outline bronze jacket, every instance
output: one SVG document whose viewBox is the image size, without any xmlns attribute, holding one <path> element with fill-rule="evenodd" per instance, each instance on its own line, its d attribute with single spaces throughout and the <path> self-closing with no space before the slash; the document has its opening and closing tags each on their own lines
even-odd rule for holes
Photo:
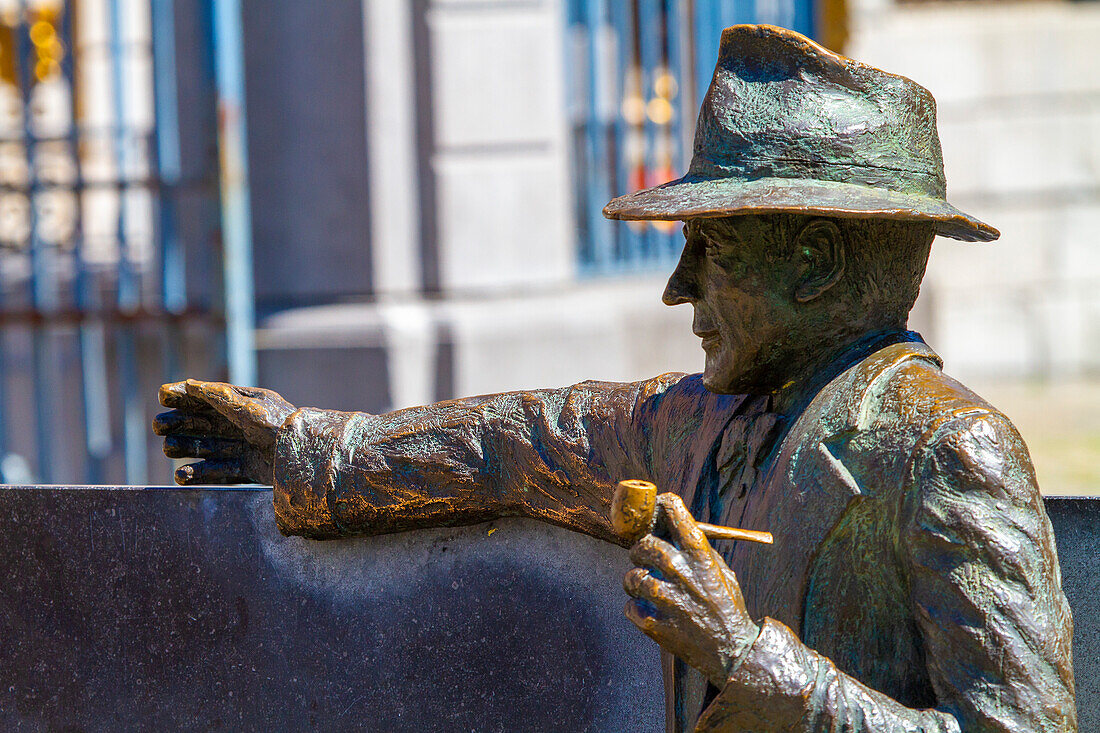
<svg viewBox="0 0 1100 733">
<path fill-rule="evenodd" d="M 1054 541 L 1024 444 L 1006 417 L 941 372 L 938 357 L 921 342 L 887 345 L 848 368 L 819 390 L 779 443 L 767 468 L 723 508 L 725 523 L 774 533 L 772 549 L 741 542 L 723 551 L 742 584 L 749 611 L 762 622 L 760 636 L 697 720 L 696 731 L 1076 731 L 1070 612 L 1061 588 Z M 277 438 L 275 508 L 281 531 L 318 538 L 475 522 L 502 515 L 530 516 L 613 541 L 606 514 L 615 480 L 647 478 L 696 506 L 707 476 L 722 471 L 723 440 L 748 402 L 743 398 L 710 394 L 697 376 L 672 374 L 630 384 L 588 382 L 566 388 L 475 397 L 378 416 L 303 408 L 290 417 Z M 692 684 L 693 670 L 679 670 L 667 678 L 670 731 L 690 729 L 706 687 Z"/>
</svg>

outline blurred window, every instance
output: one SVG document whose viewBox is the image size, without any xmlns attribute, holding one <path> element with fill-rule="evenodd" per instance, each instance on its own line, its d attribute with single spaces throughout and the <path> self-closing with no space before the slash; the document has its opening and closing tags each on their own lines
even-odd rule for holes
<svg viewBox="0 0 1100 733">
<path fill-rule="evenodd" d="M 757 22 L 774 24 L 813 34 L 814 0 L 571 0 L 567 1 L 569 107 L 579 258 L 585 273 L 627 272 L 665 266 L 677 257 L 682 243 L 679 222 L 635 222 L 616 224 L 602 219 L 602 207 L 614 196 L 667 182 L 683 174 L 688 165 L 697 106 L 710 82 L 722 29 L 738 23 Z"/>
<path fill-rule="evenodd" d="M 214 55 L 208 17 L 186 18 L 181 57 L 191 60 L 184 80 L 190 96 L 182 115 L 209 133 L 200 148 L 209 155 L 181 156 L 177 84 L 179 73 L 174 3 L 157 0 L 0 0 L 0 482 L 59 481 L 146 483 L 150 448 L 149 417 L 156 385 L 180 373 L 184 335 L 200 345 L 186 354 L 192 369 L 221 374 L 225 356 L 219 345 L 224 322 L 216 274 L 220 269 L 215 98 L 209 66 Z"/>
</svg>

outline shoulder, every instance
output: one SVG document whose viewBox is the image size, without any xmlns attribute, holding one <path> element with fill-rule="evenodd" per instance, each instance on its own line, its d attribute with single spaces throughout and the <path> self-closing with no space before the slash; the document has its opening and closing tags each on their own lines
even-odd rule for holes
<svg viewBox="0 0 1100 733">
<path fill-rule="evenodd" d="M 900 517 L 911 541 L 929 534 L 965 544 L 998 541 L 1008 536 L 1026 537 L 1039 546 L 1045 546 L 1049 529 L 1033 465 L 1025 442 L 1009 418 L 991 404 L 934 365 L 914 363 L 901 368 L 890 380 L 890 417 L 884 419 L 886 423 L 910 421 L 914 429 L 902 481 L 903 511 Z"/>
<path fill-rule="evenodd" d="M 877 419 L 892 420 L 928 427 L 969 415 L 1000 414 L 992 405 L 956 379 L 943 371 L 943 364 L 937 354 L 924 344 L 919 342 L 897 344 L 881 350 L 860 362 L 846 375 L 848 386 L 851 391 L 850 408 L 856 413 L 853 417 L 865 424 Z"/>
<path fill-rule="evenodd" d="M 1027 494 L 1033 493 L 1034 473 L 1026 445 L 1015 427 L 1006 415 L 959 381 L 942 371 L 938 363 L 922 359 L 912 359 L 899 366 L 889 377 L 878 399 L 879 420 L 897 427 L 908 424 L 914 433 L 911 465 L 914 474 L 922 474 L 920 484 L 936 476 L 945 479 L 950 476 L 957 486 L 986 486 L 998 492 L 1012 486 L 1027 487 Z"/>
<path fill-rule="evenodd" d="M 896 485 L 906 493 L 926 482 L 930 474 L 945 476 L 954 471 L 956 482 L 965 475 L 969 484 L 1000 481 L 1017 485 L 1034 484 L 1034 475 L 1024 441 L 1006 416 L 958 380 L 943 372 L 938 356 L 924 344 L 906 342 L 881 349 L 855 365 L 831 383 L 816 400 L 810 417 L 817 426 L 817 433 L 837 456 L 843 456 L 854 468 L 859 460 L 881 477 L 890 477 L 880 489 Z"/>
<path fill-rule="evenodd" d="M 847 377 L 849 393 L 846 403 L 849 419 L 860 428 L 912 433 L 914 451 L 945 450 L 976 451 L 994 444 L 1015 450 L 1023 447 L 1023 441 L 1007 416 L 957 379 L 942 371 L 942 362 L 926 345 L 906 343 L 885 349 L 857 365 Z"/>
<path fill-rule="evenodd" d="M 980 476 L 1004 478 L 1006 472 L 1024 473 L 1033 479 L 1033 472 L 1026 445 L 1016 428 L 1005 414 L 933 363 L 914 360 L 907 363 L 892 375 L 883 402 L 887 420 L 908 421 L 920 426 L 920 435 L 913 447 L 914 469 L 942 473 L 968 474 L 975 478 Z"/>
</svg>

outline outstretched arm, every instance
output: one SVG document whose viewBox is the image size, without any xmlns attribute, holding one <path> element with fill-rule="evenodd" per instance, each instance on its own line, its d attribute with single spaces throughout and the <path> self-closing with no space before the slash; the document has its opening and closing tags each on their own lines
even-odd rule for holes
<svg viewBox="0 0 1100 733">
<path fill-rule="evenodd" d="M 718 396 L 705 391 L 698 376 L 670 374 L 635 383 L 588 382 L 564 388 L 499 394 L 451 401 L 379 415 L 302 408 L 291 412 L 272 430 L 270 416 L 261 420 L 260 438 L 266 447 L 253 463 L 263 467 L 269 459 L 272 473 L 253 476 L 251 480 L 274 483 L 276 516 L 282 532 L 319 538 L 392 532 L 429 526 L 465 524 L 508 515 L 533 517 L 615 542 L 606 516 L 614 483 L 621 478 L 644 478 L 682 487 L 706 437 L 716 435 L 740 398 Z M 229 385 L 189 381 L 162 388 L 162 401 L 179 409 L 158 417 L 154 429 L 167 436 L 165 450 L 175 457 L 200 457 L 208 460 L 176 473 L 181 483 L 199 483 L 211 474 L 208 463 L 224 474 L 235 472 L 224 464 L 223 452 L 241 446 L 224 444 L 221 432 L 240 438 L 240 422 L 273 412 L 255 404 L 225 406 L 249 400 Z M 200 439 L 183 434 L 200 418 L 205 435 Z M 206 412 L 180 417 L 183 406 L 195 411 L 197 400 Z M 215 425 L 210 410 L 227 418 Z"/>
<path fill-rule="evenodd" d="M 277 516 L 284 532 L 320 537 L 359 533 L 374 534 L 431 526 L 466 524 L 500 516 L 528 516 L 610 541 L 618 541 L 609 526 L 608 510 L 615 481 L 625 478 L 664 479 L 670 472 L 683 471 L 699 428 L 718 420 L 731 400 L 706 393 L 697 377 L 669 374 L 635 383 L 586 382 L 565 388 L 499 394 L 451 401 L 379 415 L 301 409 L 288 419 L 278 438 L 275 478 Z"/>
</svg>

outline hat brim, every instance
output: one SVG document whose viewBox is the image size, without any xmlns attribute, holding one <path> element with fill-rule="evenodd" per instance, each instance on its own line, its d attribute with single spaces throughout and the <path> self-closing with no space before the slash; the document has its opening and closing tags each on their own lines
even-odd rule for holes
<svg viewBox="0 0 1100 733">
<path fill-rule="evenodd" d="M 933 222 L 938 234 L 959 240 L 987 242 L 999 238 L 998 230 L 963 212 L 942 199 L 906 194 L 862 185 L 806 179 L 764 178 L 749 181 L 733 178 L 705 178 L 686 176 L 675 181 L 615 198 L 604 207 L 603 213 L 608 219 L 627 220 L 685 220 L 695 218 L 713 218 L 744 214 L 788 213 L 815 214 L 831 217 L 862 217 Z"/>
</svg>

